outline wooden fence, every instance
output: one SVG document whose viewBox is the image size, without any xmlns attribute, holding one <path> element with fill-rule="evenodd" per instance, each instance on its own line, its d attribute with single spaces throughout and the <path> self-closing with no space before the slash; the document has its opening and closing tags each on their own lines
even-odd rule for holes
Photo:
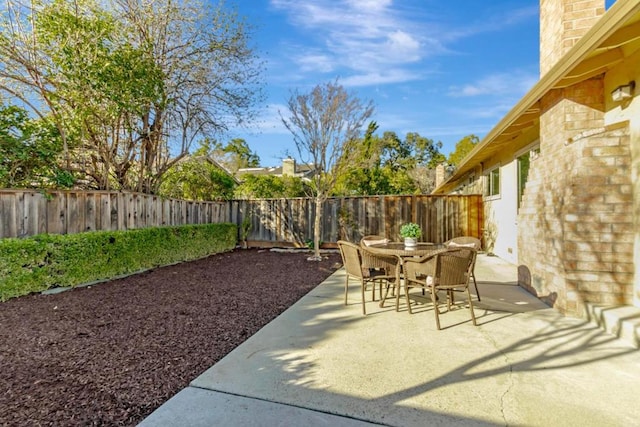
<svg viewBox="0 0 640 427">
<path fill-rule="evenodd" d="M 454 237 L 464 235 L 482 238 L 483 226 L 483 208 L 481 195 L 432 196 L 428 195 L 405 195 L 401 196 L 377 196 L 330 198 L 323 204 L 321 241 L 327 246 L 332 247 L 341 239 L 356 242 L 364 235 L 383 235 L 392 240 L 400 240 L 399 229 L 404 222 L 414 222 L 419 224 L 424 232 L 421 241 L 440 243 Z M 249 244 L 255 246 L 265 245 L 300 246 L 313 239 L 314 209 L 314 200 L 303 198 L 290 199 L 240 200 L 231 202 L 231 222 L 240 224 L 246 215 L 251 219 L 251 227 L 248 239 Z"/>
<path fill-rule="evenodd" d="M 56 191 L 44 193 L 25 190 L 0 190 L 0 237 L 24 237 L 42 233 L 63 234 L 97 230 L 124 230 L 143 227 L 228 222 L 240 225 L 247 216 L 251 225 L 248 241 L 251 246 L 303 246 L 313 238 L 314 200 L 305 198 L 253 200 L 237 200 L 226 202 L 201 202 L 166 199 L 145 194 L 99 191 Z M 329 198 L 323 205 L 321 241 L 331 248 L 340 239 L 358 241 L 363 235 L 380 234 L 394 240 L 399 240 L 399 227 L 409 221 L 419 223 L 423 230 L 422 240 L 438 243 L 459 235 L 482 237 L 483 221 L 482 195 L 435 196 L 425 195 Z"/>
<path fill-rule="evenodd" d="M 98 230 L 123 230 L 156 226 L 163 226 L 212 223 L 229 221 L 229 204 L 225 202 L 200 202 L 165 199 L 155 196 L 135 193 L 100 191 L 54 191 L 44 192 L 13 190 L 0 190 L 0 238 L 11 237 L 25 237 L 43 233 L 58 234 L 67 234 Z"/>
</svg>

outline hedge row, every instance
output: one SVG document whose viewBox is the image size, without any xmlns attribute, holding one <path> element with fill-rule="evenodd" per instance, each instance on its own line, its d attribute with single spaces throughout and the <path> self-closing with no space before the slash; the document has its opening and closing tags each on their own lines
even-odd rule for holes
<svg viewBox="0 0 640 427">
<path fill-rule="evenodd" d="M 24 239 L 9 238 L 0 240 L 0 300 L 5 301 L 10 298 L 58 287 L 71 287 L 108 279 L 182 261 L 192 260 L 233 249 L 237 241 L 237 225 L 226 224 L 213 224 L 149 228 L 124 231 L 102 231 L 63 235 L 40 235 Z"/>
</svg>

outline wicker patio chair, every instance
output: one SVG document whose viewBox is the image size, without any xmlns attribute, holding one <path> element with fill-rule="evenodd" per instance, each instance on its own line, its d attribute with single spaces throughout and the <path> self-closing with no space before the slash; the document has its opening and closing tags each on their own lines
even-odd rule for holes
<svg viewBox="0 0 640 427">
<path fill-rule="evenodd" d="M 390 241 L 381 235 L 365 235 L 360 241 L 360 246 L 365 249 L 362 253 L 362 260 L 363 268 L 368 268 L 372 273 L 384 271 L 384 275 L 389 276 L 393 275 L 399 266 L 400 260 L 394 256 L 386 256 L 378 254 L 375 254 L 367 250 L 369 245 L 387 243 Z M 392 296 L 395 295 L 395 285 L 392 288 Z M 373 293 L 373 298 L 375 301 L 375 287 Z M 380 283 L 380 292 L 382 292 L 382 287 Z"/>
<path fill-rule="evenodd" d="M 365 293 L 367 285 L 371 283 L 373 288 L 372 291 L 372 299 L 375 300 L 375 287 L 377 281 L 380 286 L 380 293 L 382 297 L 382 283 L 387 282 L 387 292 L 392 283 L 395 282 L 396 275 L 395 271 L 388 272 L 383 269 L 372 269 L 363 263 L 363 254 L 370 255 L 366 249 L 352 243 L 345 241 L 338 241 L 338 245 L 346 272 L 345 285 L 345 306 L 347 304 L 349 277 L 354 278 L 360 281 L 363 313 L 366 314 L 365 299 Z"/>
<path fill-rule="evenodd" d="M 447 298 L 447 310 L 450 311 L 453 303 L 453 291 L 466 291 L 468 299 L 469 308 L 473 324 L 477 326 L 469 285 L 473 265 L 477 252 L 472 248 L 462 248 L 452 248 L 442 252 L 417 259 L 408 259 L 404 261 L 405 294 L 409 313 L 412 313 L 409 295 L 410 288 L 419 288 L 428 290 L 433 303 L 437 329 L 441 329 L 439 316 L 440 312 L 437 291 L 445 291 Z"/>
<path fill-rule="evenodd" d="M 481 248 L 481 243 L 480 239 L 470 236 L 459 236 L 461 237 L 456 237 L 444 242 L 444 246 L 452 248 L 459 247 L 469 247 L 473 248 L 478 252 Z M 472 273 L 471 277 L 473 281 L 478 301 L 481 301 L 481 299 L 476 280 L 475 275 L 475 258 L 474 260 L 474 264 L 472 267 Z"/>
</svg>

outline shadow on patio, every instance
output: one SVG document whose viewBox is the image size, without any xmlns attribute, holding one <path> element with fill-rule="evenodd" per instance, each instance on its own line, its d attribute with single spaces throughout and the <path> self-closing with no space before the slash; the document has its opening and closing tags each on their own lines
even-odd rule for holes
<svg viewBox="0 0 640 427">
<path fill-rule="evenodd" d="M 255 402 L 272 402 L 384 425 L 401 426 L 446 425 L 524 425 L 528 426 L 571 425 L 630 425 L 637 421 L 640 411 L 635 400 L 640 393 L 640 352 L 593 325 L 582 320 L 563 317 L 515 284 L 516 268 L 497 259 L 481 256 L 476 270 L 482 299 L 476 306 L 479 327 L 473 327 L 467 309 L 460 309 L 441 315 L 444 330 L 436 331 L 431 305 L 426 305 L 410 316 L 402 303 L 398 313 L 390 303 L 385 309 L 369 302 L 367 316 L 362 316 L 358 292 L 352 287 L 349 306 L 343 306 L 344 274 L 341 270 L 195 380 L 191 387 L 251 398 Z"/>
</svg>

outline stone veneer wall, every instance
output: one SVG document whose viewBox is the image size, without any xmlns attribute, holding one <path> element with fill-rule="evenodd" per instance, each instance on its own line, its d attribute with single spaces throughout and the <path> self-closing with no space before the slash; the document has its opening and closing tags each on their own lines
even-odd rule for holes
<svg viewBox="0 0 640 427">
<path fill-rule="evenodd" d="M 542 101 L 542 114 L 540 124 L 540 156 L 532 162 L 518 220 L 519 234 L 520 284 L 562 312 L 576 316 L 584 316 L 587 302 L 606 304 L 631 304 L 633 288 L 633 231 L 632 188 L 630 168 L 630 139 L 628 122 L 604 129 L 603 114 L 604 105 L 602 79 L 596 78 L 570 88 L 548 94 Z"/>
</svg>

